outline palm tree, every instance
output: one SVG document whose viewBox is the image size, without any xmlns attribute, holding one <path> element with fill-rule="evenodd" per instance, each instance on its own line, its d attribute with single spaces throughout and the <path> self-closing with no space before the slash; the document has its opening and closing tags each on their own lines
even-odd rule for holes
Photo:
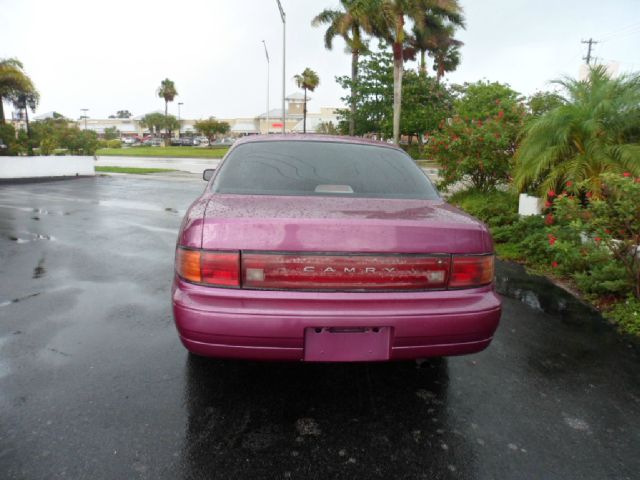
<svg viewBox="0 0 640 480">
<path fill-rule="evenodd" d="M 588 78 L 582 81 L 566 78 L 553 82 L 564 88 L 568 99 L 566 103 L 529 122 L 525 128 L 523 140 L 516 154 L 514 185 L 518 192 L 536 188 L 541 195 L 551 190 L 564 189 L 567 185 L 580 184 L 595 198 L 600 198 L 602 193 L 602 173 L 626 173 L 640 177 L 640 85 L 640 73 L 624 75 L 614 79 L 609 77 L 605 67 L 597 66 L 590 70 Z"/>
<path fill-rule="evenodd" d="M 24 110 L 27 135 L 29 139 L 31 135 L 28 112 L 28 109 L 31 109 L 34 113 L 39 101 L 39 94 L 36 90 L 32 92 L 22 92 L 13 94 L 8 97 L 16 110 Z"/>
<path fill-rule="evenodd" d="M 23 65 L 18 59 L 12 58 L 0 59 L 0 124 L 4 124 L 5 120 L 3 104 L 3 100 L 10 100 L 10 97 L 22 94 L 38 94 L 31 80 L 26 74 L 23 69 Z"/>
<path fill-rule="evenodd" d="M 443 18 L 433 15 L 427 15 L 423 20 L 422 24 L 415 23 L 412 30 L 412 35 L 407 42 L 412 49 L 420 53 L 419 62 L 419 72 L 424 75 L 427 75 L 426 58 L 427 51 L 430 56 L 444 43 L 451 41 L 460 45 L 463 43 L 453 39 L 455 31 L 456 25 L 445 22 Z"/>
<path fill-rule="evenodd" d="M 325 35 L 325 48 L 331 50 L 335 36 L 341 36 L 345 42 L 352 55 L 351 66 L 351 99 L 349 123 L 349 135 L 353 136 L 355 132 L 355 117 L 356 101 L 354 90 L 358 75 L 358 62 L 360 54 L 367 52 L 367 42 L 363 37 L 363 33 L 372 31 L 373 12 L 371 7 L 376 3 L 369 0 L 341 0 L 342 10 L 336 10 L 326 9 L 319 13 L 311 22 L 314 27 L 324 24 L 328 25 Z"/>
<path fill-rule="evenodd" d="M 311 91 L 313 92 L 320 82 L 317 73 L 307 67 L 302 73 L 294 76 L 294 80 L 295 80 L 298 87 L 304 90 L 303 124 L 303 133 L 306 133 L 306 126 L 307 104 L 307 90 Z"/>
<path fill-rule="evenodd" d="M 460 48 L 464 43 L 451 37 L 445 37 L 436 42 L 436 47 L 428 53 L 434 58 L 434 70 L 436 73 L 436 79 L 438 84 L 446 72 L 450 72 L 456 70 L 461 60 Z"/>
<path fill-rule="evenodd" d="M 420 74 L 427 75 L 426 60 L 426 52 L 430 50 L 434 47 L 433 38 L 426 29 L 420 28 L 418 24 L 414 24 L 412 35 L 409 40 L 409 43 L 414 50 L 420 53 L 419 62 L 419 70 Z"/>
<path fill-rule="evenodd" d="M 394 87 L 393 110 L 393 139 L 395 143 L 399 143 L 400 131 L 400 122 L 402 91 L 402 79 L 405 57 L 408 53 L 405 48 L 408 38 L 405 26 L 407 20 L 412 20 L 419 30 L 427 30 L 435 17 L 458 26 L 464 26 L 462 9 L 457 0 L 379 0 L 379 12 L 374 27 L 374 34 L 385 40 L 392 46 L 394 62 Z"/>
<path fill-rule="evenodd" d="M 162 79 L 160 87 L 157 90 L 157 95 L 165 100 L 165 116 L 169 115 L 168 114 L 168 103 L 173 101 L 178 94 L 174 82 L 167 78 L 163 80 Z"/>
</svg>

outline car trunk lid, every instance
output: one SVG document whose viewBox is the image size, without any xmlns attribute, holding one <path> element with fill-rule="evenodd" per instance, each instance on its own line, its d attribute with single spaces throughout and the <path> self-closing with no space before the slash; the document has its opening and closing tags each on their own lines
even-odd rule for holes
<svg viewBox="0 0 640 480">
<path fill-rule="evenodd" d="M 202 249 L 268 252 L 420 254 L 480 254 L 492 252 L 493 248 L 489 233 L 482 223 L 440 200 L 417 200 L 333 197 L 238 195 L 212 194 L 203 216 Z"/>
</svg>

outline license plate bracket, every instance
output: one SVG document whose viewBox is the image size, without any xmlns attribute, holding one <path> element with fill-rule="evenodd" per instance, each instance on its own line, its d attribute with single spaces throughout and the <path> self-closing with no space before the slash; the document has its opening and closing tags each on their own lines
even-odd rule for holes
<svg viewBox="0 0 640 480">
<path fill-rule="evenodd" d="M 304 360 L 320 362 L 359 361 L 379 361 L 390 360 L 391 327 L 317 327 L 315 328 L 305 328 Z"/>
</svg>

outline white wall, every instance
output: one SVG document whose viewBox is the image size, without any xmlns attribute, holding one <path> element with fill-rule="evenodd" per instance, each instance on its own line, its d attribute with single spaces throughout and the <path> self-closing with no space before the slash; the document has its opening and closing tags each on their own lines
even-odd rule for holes
<svg viewBox="0 0 640 480">
<path fill-rule="evenodd" d="M 94 157 L 89 156 L 0 156 L 0 179 L 36 178 L 43 177 L 76 176 L 76 175 L 91 176 L 95 175 L 94 161 Z"/>
</svg>

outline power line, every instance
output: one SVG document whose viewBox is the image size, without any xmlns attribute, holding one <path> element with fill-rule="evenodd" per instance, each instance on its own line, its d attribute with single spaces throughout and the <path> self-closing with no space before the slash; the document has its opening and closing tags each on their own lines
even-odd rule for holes
<svg viewBox="0 0 640 480">
<path fill-rule="evenodd" d="M 636 22 L 636 23 L 628 25 L 613 32 L 608 32 L 604 34 L 599 35 L 601 43 L 621 35 L 626 35 L 630 33 L 636 33 L 638 28 L 640 27 L 640 23 Z"/>
</svg>

